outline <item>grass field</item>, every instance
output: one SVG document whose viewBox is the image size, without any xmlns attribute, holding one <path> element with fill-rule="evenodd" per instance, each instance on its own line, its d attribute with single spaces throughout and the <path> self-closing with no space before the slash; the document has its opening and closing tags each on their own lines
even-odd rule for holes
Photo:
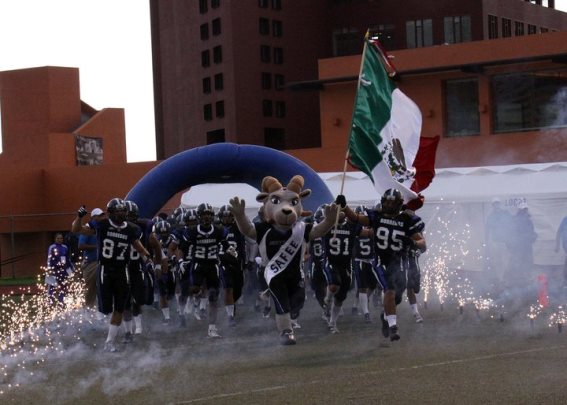
<svg viewBox="0 0 567 405">
<path fill-rule="evenodd" d="M 340 334 L 329 334 L 314 300 L 309 299 L 303 312 L 296 346 L 279 346 L 273 318 L 264 319 L 249 306 L 238 307 L 239 323 L 235 329 L 227 327 L 223 309 L 219 313 L 219 330 L 224 338 L 214 341 L 206 338 L 207 322 L 191 319 L 187 329 L 181 329 L 174 323 L 163 327 L 158 310 L 147 308 L 145 314 L 145 332 L 131 344 L 121 344 L 119 353 L 103 353 L 102 347 L 106 334 L 106 324 L 85 322 L 74 314 L 49 325 L 36 341 L 24 342 L 18 356 L 1 355 L 5 366 L 0 377 L 0 402 L 8 403 L 102 404 L 106 403 L 167 404 L 370 404 L 378 403 L 419 404 L 563 404 L 567 396 L 564 368 L 567 360 L 567 335 L 548 323 L 550 313 L 543 311 L 531 323 L 526 315 L 528 307 L 500 314 L 493 311 L 476 312 L 472 306 L 465 306 L 461 315 L 457 303 L 446 302 L 443 307 L 433 301 L 423 310 L 424 324 L 414 324 L 406 302 L 399 307 L 400 342 L 392 342 L 381 336 L 377 308 L 373 308 L 371 325 L 364 323 L 361 315 L 352 315 L 348 305 L 339 321 Z"/>
</svg>

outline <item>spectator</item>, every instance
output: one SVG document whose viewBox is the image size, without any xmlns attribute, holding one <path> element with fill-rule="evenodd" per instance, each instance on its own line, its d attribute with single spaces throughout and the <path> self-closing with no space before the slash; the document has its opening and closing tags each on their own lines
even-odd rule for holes
<svg viewBox="0 0 567 405">
<path fill-rule="evenodd" d="M 501 200 L 496 197 L 492 199 L 492 210 L 488 215 L 485 227 L 485 235 L 486 253 L 488 269 L 490 276 L 494 281 L 496 285 L 500 285 L 504 273 L 508 267 L 508 253 L 506 247 L 506 243 L 510 235 L 510 230 L 512 219 L 511 214 L 506 210 L 502 206 Z"/>
<path fill-rule="evenodd" d="M 532 282 L 533 262 L 533 245 L 537 237 L 531 217 L 528 211 L 528 205 L 522 202 L 518 207 L 517 213 L 512 217 L 511 230 L 507 243 L 510 255 L 508 282 L 516 285 L 520 285 Z"/>
<path fill-rule="evenodd" d="M 53 244 L 49 246 L 47 256 L 47 269 L 46 280 L 48 296 L 54 304 L 56 300 L 60 303 L 63 304 L 67 286 L 66 285 L 67 279 L 73 272 L 73 266 L 69 256 L 68 248 L 64 243 L 64 237 L 62 233 L 56 233 Z"/>
<path fill-rule="evenodd" d="M 562 220 L 556 234 L 556 239 L 555 252 L 559 252 L 560 245 L 562 246 L 563 250 L 566 255 L 563 272 L 563 286 L 567 288 L 567 215 Z"/>
<path fill-rule="evenodd" d="M 98 257 L 97 250 L 98 248 L 96 235 L 92 234 L 81 234 L 79 237 L 78 247 L 83 253 L 82 255 L 83 259 L 81 267 L 83 278 L 86 285 L 85 296 L 85 308 L 95 308 L 97 295 L 96 290 L 96 272 Z M 97 221 L 97 222 L 105 218 L 105 213 L 100 208 L 96 208 L 91 211 L 91 220 Z"/>
</svg>

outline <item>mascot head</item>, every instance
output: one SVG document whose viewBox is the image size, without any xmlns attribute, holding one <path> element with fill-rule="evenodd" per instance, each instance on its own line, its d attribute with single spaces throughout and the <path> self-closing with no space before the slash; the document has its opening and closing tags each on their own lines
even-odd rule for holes
<svg viewBox="0 0 567 405">
<path fill-rule="evenodd" d="M 256 198 L 257 201 L 263 203 L 263 210 L 264 218 L 267 222 L 284 229 L 289 228 L 301 217 L 311 215 L 311 212 L 303 211 L 301 200 L 311 194 L 311 189 L 302 190 L 304 184 L 304 180 L 302 176 L 296 174 L 285 187 L 276 179 L 270 176 L 265 177 L 262 182 L 262 189 Z"/>
</svg>

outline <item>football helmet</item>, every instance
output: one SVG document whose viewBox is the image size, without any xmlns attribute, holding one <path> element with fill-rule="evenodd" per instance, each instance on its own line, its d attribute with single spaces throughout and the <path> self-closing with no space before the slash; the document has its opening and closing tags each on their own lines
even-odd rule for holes
<svg viewBox="0 0 567 405">
<path fill-rule="evenodd" d="M 116 222 L 123 222 L 126 218 L 126 205 L 123 199 L 117 198 L 112 198 L 107 204 L 107 211 L 109 214 L 110 219 Z"/>
<path fill-rule="evenodd" d="M 197 210 L 195 209 L 190 209 L 185 212 L 184 217 L 184 224 L 189 226 L 196 225 L 198 221 L 198 217 Z"/>
<path fill-rule="evenodd" d="M 203 224 L 208 225 L 212 223 L 215 215 L 213 207 L 210 204 L 206 203 L 202 203 L 198 205 L 197 209 L 197 213 L 199 222 Z"/>
<path fill-rule="evenodd" d="M 134 202 L 129 200 L 125 200 L 127 201 L 124 201 L 126 207 L 127 215 L 127 219 L 130 221 L 135 221 L 138 219 L 139 215 L 139 209 L 138 205 Z"/>
<path fill-rule="evenodd" d="M 168 221 L 160 220 L 154 224 L 152 228 L 152 232 L 157 234 L 160 235 L 164 235 L 164 236 L 169 234 L 171 229 L 171 225 Z"/>
<path fill-rule="evenodd" d="M 403 197 L 401 193 L 398 189 L 389 189 L 384 192 L 381 198 L 381 209 L 385 214 L 394 215 L 398 214 L 401 211 L 403 203 Z"/>
<path fill-rule="evenodd" d="M 322 204 L 316 211 L 314 215 L 314 221 L 315 223 L 319 223 L 323 221 L 325 217 L 325 212 L 326 206 L 329 204 Z"/>
<path fill-rule="evenodd" d="M 364 205 L 360 205 L 356 207 L 354 211 L 357 214 L 366 214 L 367 209 Z"/>
<path fill-rule="evenodd" d="M 222 206 L 221 206 L 218 213 L 218 217 L 223 225 L 229 225 L 234 223 L 234 217 L 232 213 L 229 209 L 228 205 L 224 205 Z"/>
</svg>

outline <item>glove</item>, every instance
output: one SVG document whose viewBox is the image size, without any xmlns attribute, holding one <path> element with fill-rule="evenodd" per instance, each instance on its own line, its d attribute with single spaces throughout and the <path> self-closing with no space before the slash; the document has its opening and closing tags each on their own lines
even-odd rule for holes
<svg viewBox="0 0 567 405">
<path fill-rule="evenodd" d="M 407 236 L 404 235 L 399 237 L 402 242 L 403 246 L 410 249 L 411 250 L 413 250 L 417 248 L 415 240 Z"/>
<path fill-rule="evenodd" d="M 347 204 L 346 198 L 344 195 L 340 194 L 336 197 L 335 203 L 341 207 L 341 208 L 345 208 Z"/>
<path fill-rule="evenodd" d="M 87 213 L 86 207 L 83 204 L 77 211 L 77 215 L 79 218 L 83 218 Z"/>
</svg>

